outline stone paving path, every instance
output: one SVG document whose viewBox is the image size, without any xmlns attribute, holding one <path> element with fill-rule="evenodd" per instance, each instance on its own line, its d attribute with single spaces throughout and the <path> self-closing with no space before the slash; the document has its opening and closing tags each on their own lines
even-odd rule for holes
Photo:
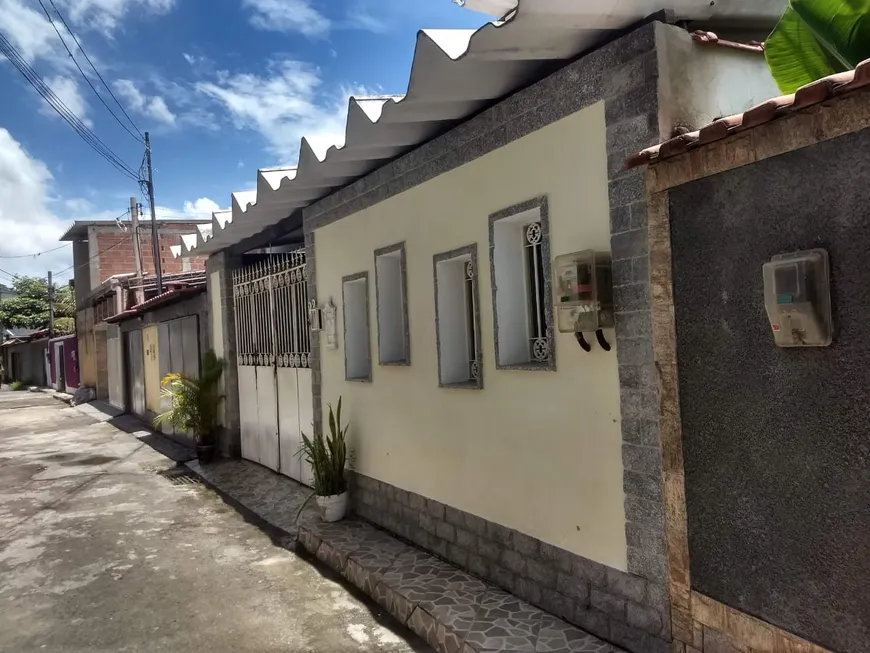
<svg viewBox="0 0 870 653">
<path fill-rule="evenodd" d="M 322 523 L 312 500 L 300 511 L 311 491 L 290 479 L 248 461 L 226 461 L 204 466 L 192 461 L 189 466 L 220 492 L 224 493 L 274 527 L 298 537 L 299 544 L 375 600 L 399 621 L 419 635 L 433 648 L 443 653 L 488 653 L 494 651 L 512 651 L 516 653 L 624 653 L 619 649 L 597 638 L 363 521 L 350 518 L 334 524 Z"/>
</svg>

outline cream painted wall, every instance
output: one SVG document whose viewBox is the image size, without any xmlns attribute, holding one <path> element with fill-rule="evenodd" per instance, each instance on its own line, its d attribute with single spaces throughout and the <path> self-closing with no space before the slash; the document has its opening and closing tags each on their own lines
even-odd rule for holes
<svg viewBox="0 0 870 653">
<path fill-rule="evenodd" d="M 626 569 L 617 351 L 584 353 L 571 334 L 556 334 L 557 372 L 499 371 L 494 364 L 493 312 L 489 265 L 488 216 L 492 212 L 540 195 L 549 195 L 552 256 L 590 248 L 610 250 L 604 109 L 601 102 L 393 198 L 318 230 L 315 237 L 318 302 L 332 298 L 338 307 L 338 350 L 322 349 L 322 394 L 325 406 L 343 396 L 343 414 L 349 416 L 357 469 L 362 473 L 451 505 L 621 570 Z M 433 255 L 473 243 L 478 245 L 484 390 L 438 388 L 433 272 Z M 373 250 L 405 240 L 406 244 L 411 366 L 378 366 Z M 345 381 L 341 277 L 369 270 L 370 330 L 373 366 L 371 383 Z"/>
</svg>

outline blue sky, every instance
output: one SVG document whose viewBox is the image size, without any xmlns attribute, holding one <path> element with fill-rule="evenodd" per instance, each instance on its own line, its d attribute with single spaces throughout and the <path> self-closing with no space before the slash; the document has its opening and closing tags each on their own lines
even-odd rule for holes
<svg viewBox="0 0 870 653">
<path fill-rule="evenodd" d="M 162 217 L 203 216 L 216 208 L 229 206 L 229 192 L 254 187 L 257 168 L 295 162 L 301 135 L 326 146 L 342 133 L 348 94 L 404 94 L 418 29 L 430 28 L 477 28 L 489 18 L 442 0 L 54 0 L 59 10 L 139 129 L 152 132 L 156 197 Z M 0 283 L 9 283 L 9 275 L 56 273 L 72 264 L 68 248 L 36 258 L 8 258 L 57 247 L 57 238 L 72 220 L 111 218 L 123 213 L 138 188 L 90 149 L 50 108 L 4 57 L 0 65 Z M 143 149 L 112 118 L 74 67 L 37 0 L 0 0 L 0 30 L 73 112 L 135 170 L 139 167 Z M 85 59 L 74 49 L 81 66 L 87 70 Z M 75 44 L 60 26 L 70 46 Z M 120 114 L 104 91 L 104 98 Z"/>
</svg>

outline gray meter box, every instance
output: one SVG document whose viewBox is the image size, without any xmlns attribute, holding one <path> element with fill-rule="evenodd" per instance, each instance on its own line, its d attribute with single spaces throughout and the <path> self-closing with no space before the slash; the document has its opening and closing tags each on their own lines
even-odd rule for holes
<svg viewBox="0 0 870 653">
<path fill-rule="evenodd" d="M 763 265 L 764 293 L 765 307 L 769 318 L 776 345 L 782 347 L 821 347 L 830 345 L 832 341 L 832 324 L 829 267 L 829 256 L 823 248 L 777 255 Z"/>
</svg>

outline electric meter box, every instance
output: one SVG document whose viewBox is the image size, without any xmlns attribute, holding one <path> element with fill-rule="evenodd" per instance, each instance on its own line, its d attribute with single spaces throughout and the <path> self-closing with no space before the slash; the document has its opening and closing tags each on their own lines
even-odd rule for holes
<svg viewBox="0 0 870 653">
<path fill-rule="evenodd" d="M 614 326 L 614 316 L 612 282 L 612 259 L 610 253 L 588 250 L 555 257 L 554 264 L 555 285 L 553 293 L 557 315 L 557 324 L 559 331 L 564 333 L 591 332 Z"/>
<path fill-rule="evenodd" d="M 765 305 L 776 345 L 782 347 L 825 347 L 832 343 L 832 320 L 828 253 L 822 248 L 793 253 L 776 255 L 763 266 L 764 292 Z"/>
</svg>

